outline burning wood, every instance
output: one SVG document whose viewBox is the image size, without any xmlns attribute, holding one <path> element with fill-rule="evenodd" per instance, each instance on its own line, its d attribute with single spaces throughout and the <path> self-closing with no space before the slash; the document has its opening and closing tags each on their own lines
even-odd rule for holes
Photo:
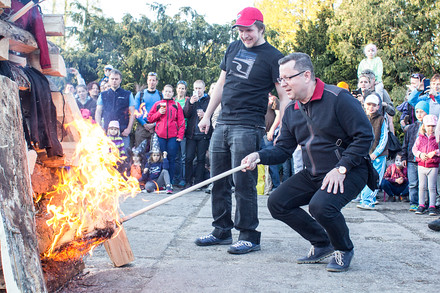
<svg viewBox="0 0 440 293">
<path fill-rule="evenodd" d="M 73 260 L 79 259 L 86 255 L 90 251 L 97 246 L 112 237 L 115 231 L 113 227 L 109 226 L 109 227 L 101 229 L 97 229 L 91 233 L 86 234 L 60 246 L 53 251 L 53 256 L 49 257 L 55 261 Z M 46 259 L 46 257 L 42 257 L 42 261 Z"/>
<path fill-rule="evenodd" d="M 43 259 L 63 260 L 80 258 L 99 244 L 111 238 L 115 230 L 115 224 L 119 219 L 119 197 L 135 196 L 140 189 L 137 180 L 131 177 L 127 179 L 116 170 L 115 166 L 120 160 L 117 148 L 104 133 L 100 126 L 91 123 L 85 120 L 75 120 L 74 125 L 81 135 L 74 156 L 77 166 L 64 168 L 60 174 L 60 183 L 56 186 L 54 191 L 47 194 L 52 197 L 47 205 L 47 211 L 52 217 L 45 222 L 53 230 L 54 234 L 51 246 L 43 253 Z M 55 195 L 64 199 L 57 202 Z"/>
</svg>

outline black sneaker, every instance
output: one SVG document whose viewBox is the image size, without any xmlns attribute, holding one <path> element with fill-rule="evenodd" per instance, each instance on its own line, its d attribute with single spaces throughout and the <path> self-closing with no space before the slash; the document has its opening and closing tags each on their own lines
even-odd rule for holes
<svg viewBox="0 0 440 293">
<path fill-rule="evenodd" d="M 236 244 L 231 245 L 227 251 L 232 254 L 245 254 L 254 251 L 258 251 L 262 248 L 260 248 L 260 244 L 255 244 L 251 242 L 242 240 L 240 240 L 235 243 Z"/>
<path fill-rule="evenodd" d="M 428 210 L 429 216 L 437 216 L 437 211 L 435 207 L 429 207 Z"/>
<path fill-rule="evenodd" d="M 330 244 L 329 246 L 323 247 L 318 247 L 312 246 L 307 256 L 302 258 L 297 259 L 297 263 L 300 264 L 307 264 L 317 263 L 330 256 L 331 256 L 334 251 L 334 249 Z"/>
<path fill-rule="evenodd" d="M 326 267 L 327 271 L 334 272 L 341 272 L 346 271 L 349 267 L 354 254 L 354 250 L 349 251 L 338 251 L 340 250 L 335 251 L 333 257 L 330 262 Z"/>
<path fill-rule="evenodd" d="M 218 238 L 211 234 L 208 235 L 200 237 L 195 240 L 195 244 L 199 246 L 203 246 L 220 245 L 227 245 L 232 244 L 232 237 L 226 238 L 227 239 L 222 239 Z"/>
<path fill-rule="evenodd" d="M 428 209 L 424 206 L 419 206 L 415 212 L 415 214 L 424 214 L 427 210 Z"/>
<path fill-rule="evenodd" d="M 428 227 L 433 230 L 436 231 L 440 231 L 440 218 L 438 219 L 433 221 L 429 223 L 428 222 Z"/>
</svg>

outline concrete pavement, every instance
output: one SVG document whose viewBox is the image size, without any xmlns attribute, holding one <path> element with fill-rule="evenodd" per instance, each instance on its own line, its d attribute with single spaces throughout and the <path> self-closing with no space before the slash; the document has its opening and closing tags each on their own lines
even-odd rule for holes
<svg viewBox="0 0 440 293">
<path fill-rule="evenodd" d="M 262 232 L 261 250 L 244 255 L 231 255 L 226 252 L 228 246 L 198 247 L 194 244 L 194 238 L 212 232 L 211 221 L 210 195 L 200 192 L 192 192 L 124 223 L 125 228 L 136 259 L 133 263 L 121 268 L 113 267 L 104 248 L 100 247 L 95 250 L 93 256 L 87 258 L 85 272 L 68 284 L 61 292 L 228 292 L 233 291 L 248 292 L 415 292 L 423 290 L 438 291 L 440 283 L 440 232 L 431 231 L 427 226 L 428 222 L 436 218 L 425 215 L 417 215 L 408 211 L 409 203 L 381 203 L 375 211 L 359 210 L 352 202 L 343 209 L 355 247 L 355 253 L 350 270 L 344 273 L 330 273 L 325 270 L 328 259 L 320 264 L 296 264 L 296 259 L 307 254 L 310 244 L 284 224 L 272 218 L 266 206 L 267 196 L 259 196 L 259 209 L 260 225 L 258 230 Z M 127 199 L 120 207 L 128 214 L 167 196 L 141 193 L 135 198 Z M 233 236 L 236 241 L 239 234 L 234 229 Z"/>
</svg>

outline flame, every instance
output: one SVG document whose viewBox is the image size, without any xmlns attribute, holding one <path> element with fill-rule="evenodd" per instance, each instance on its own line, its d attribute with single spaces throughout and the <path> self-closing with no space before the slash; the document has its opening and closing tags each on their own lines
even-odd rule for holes
<svg viewBox="0 0 440 293">
<path fill-rule="evenodd" d="M 46 209 L 53 217 L 45 222 L 54 230 L 53 240 L 48 250 L 44 253 L 43 258 L 62 260 L 81 257 L 98 245 L 111 237 L 119 224 L 119 197 L 134 196 L 140 191 L 138 181 L 133 177 L 124 178 L 116 168 L 121 161 L 117 147 L 105 134 L 101 127 L 84 119 L 72 121 L 73 126 L 80 132 L 80 140 L 77 144 L 72 160 L 77 162 L 77 166 L 62 169 L 60 173 L 60 182 L 51 193 L 52 196 Z M 60 203 L 54 203 L 54 195 L 65 199 Z"/>
<path fill-rule="evenodd" d="M 147 110 L 146 109 L 145 103 L 141 103 L 139 109 L 139 111 L 135 109 L 134 113 L 135 117 L 135 118 L 139 118 L 141 117 L 145 119 L 147 118 L 148 114 Z"/>
</svg>

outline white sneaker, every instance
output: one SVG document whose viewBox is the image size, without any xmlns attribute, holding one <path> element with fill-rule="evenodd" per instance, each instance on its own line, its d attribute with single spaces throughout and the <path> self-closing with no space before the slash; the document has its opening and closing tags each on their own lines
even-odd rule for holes
<svg viewBox="0 0 440 293">
<path fill-rule="evenodd" d="M 360 204 L 358 204 L 357 207 L 361 209 L 370 210 L 374 210 L 376 209 L 374 204 L 370 205 L 369 205 L 362 203 Z"/>
</svg>

